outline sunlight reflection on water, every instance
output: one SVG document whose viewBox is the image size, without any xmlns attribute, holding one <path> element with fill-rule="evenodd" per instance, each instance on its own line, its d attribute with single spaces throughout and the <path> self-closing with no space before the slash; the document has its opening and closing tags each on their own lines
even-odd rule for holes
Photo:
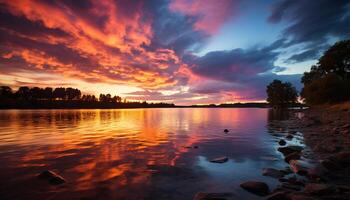
<svg viewBox="0 0 350 200">
<path fill-rule="evenodd" d="M 29 197 L 33 199 L 81 199 L 192 199 L 197 191 L 226 192 L 234 192 L 243 197 L 258 198 L 239 189 L 239 183 L 248 179 L 263 180 L 272 185 L 277 184 L 274 179 L 261 176 L 261 169 L 265 167 L 285 167 L 283 161 L 262 160 L 261 157 L 271 156 L 281 160 L 280 154 L 276 151 L 275 140 L 267 131 L 268 109 L 196 108 L 174 108 L 168 109 L 73 110 L 1 110 L 0 115 L 0 183 L 0 195 L 6 199 L 24 199 Z M 46 169 L 52 169 L 67 179 L 68 183 L 63 186 L 53 187 L 37 181 L 35 175 Z M 225 164 L 210 163 L 208 160 L 226 155 L 230 160 Z M 225 128 L 230 130 L 229 134 L 222 133 Z M 200 148 L 184 148 L 196 146 Z"/>
</svg>

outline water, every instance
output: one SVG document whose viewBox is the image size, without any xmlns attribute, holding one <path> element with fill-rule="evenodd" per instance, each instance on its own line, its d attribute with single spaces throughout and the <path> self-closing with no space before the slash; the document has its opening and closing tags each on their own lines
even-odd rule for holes
<svg viewBox="0 0 350 200">
<path fill-rule="evenodd" d="M 163 199 L 192 199 L 197 192 L 232 192 L 237 197 L 244 199 L 261 199 L 239 188 L 241 182 L 249 180 L 261 180 L 267 182 L 272 189 L 278 182 L 273 178 L 261 176 L 261 170 L 266 167 L 282 168 L 286 166 L 281 155 L 277 150 L 276 140 L 268 124 L 276 117 L 267 109 L 245 108 L 167 108 L 157 109 L 86 110 L 0 110 L 0 199 Z M 47 182 L 37 179 L 36 175 L 47 169 L 54 171 L 66 178 L 67 183 L 59 186 L 51 186 Z M 226 155 L 230 160 L 222 164 L 212 163 L 208 160 Z M 231 130 L 228 134 L 223 133 L 224 128 Z M 198 148 L 185 148 L 190 146 L 198 146 Z M 279 161 L 269 160 L 273 157 Z"/>
</svg>

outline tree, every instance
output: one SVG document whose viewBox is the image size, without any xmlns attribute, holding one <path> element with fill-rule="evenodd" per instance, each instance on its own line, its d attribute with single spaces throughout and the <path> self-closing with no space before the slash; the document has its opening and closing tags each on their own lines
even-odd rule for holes
<svg viewBox="0 0 350 200">
<path fill-rule="evenodd" d="M 61 99 L 61 100 L 65 99 L 66 95 L 65 88 L 55 88 L 55 90 L 53 92 L 53 97 L 56 98 Z"/>
<path fill-rule="evenodd" d="M 30 97 L 30 88 L 26 86 L 23 86 L 19 88 L 16 93 L 16 97 L 21 99 L 28 100 Z"/>
<path fill-rule="evenodd" d="M 330 73 L 334 73 L 343 78 L 350 78 L 349 76 L 350 70 L 350 40 L 345 40 L 336 43 L 327 50 L 321 58 L 320 58 L 318 63 L 320 68 L 327 74 Z"/>
<path fill-rule="evenodd" d="M 43 96 L 44 98 L 49 100 L 53 99 L 53 89 L 49 87 L 46 87 L 44 90 L 44 95 Z"/>
<path fill-rule="evenodd" d="M 279 80 L 275 80 L 269 84 L 266 91 L 267 93 L 267 100 L 271 105 L 275 106 L 284 107 L 297 102 L 297 99 L 298 95 L 296 90 L 295 87 L 293 87 L 291 83 L 287 82 L 283 83 L 283 82 Z"/>
<path fill-rule="evenodd" d="M 336 43 L 327 50 L 320 58 L 317 64 L 311 67 L 310 72 L 305 72 L 303 76 L 301 81 L 304 85 L 304 88 L 302 90 L 301 95 L 308 104 L 313 104 L 332 103 L 349 100 L 350 98 L 350 53 L 350 40 L 344 40 Z"/>
<path fill-rule="evenodd" d="M 0 98 L 3 99 L 11 98 L 13 97 L 13 93 L 11 88 L 7 86 L 1 86 L 0 89 Z"/>
</svg>

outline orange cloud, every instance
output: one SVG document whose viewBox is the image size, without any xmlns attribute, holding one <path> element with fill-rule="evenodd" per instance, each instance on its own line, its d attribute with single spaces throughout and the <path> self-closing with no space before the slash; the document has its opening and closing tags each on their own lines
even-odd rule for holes
<svg viewBox="0 0 350 200">
<path fill-rule="evenodd" d="M 142 3 L 135 4 L 130 12 L 126 14 L 122 7 L 111 0 L 103 1 L 93 1 L 91 7 L 86 11 L 84 15 L 63 4 L 53 4 L 36 1 L 26 0 L 12 0 L 4 2 L 11 13 L 19 17 L 24 17 L 28 20 L 34 23 L 39 23 L 49 29 L 56 29 L 63 30 L 68 36 L 64 37 L 54 36 L 41 37 L 29 36 L 9 30 L 6 30 L 9 34 L 40 43 L 56 45 L 62 45 L 70 49 L 81 57 L 90 60 L 93 66 L 85 66 L 79 63 L 65 63 L 53 55 L 49 55 L 43 50 L 32 49 L 18 45 L 1 57 L 11 59 L 14 55 L 23 59 L 28 64 L 36 68 L 51 70 L 65 75 L 104 82 L 119 83 L 137 86 L 144 88 L 158 88 L 170 86 L 177 83 L 171 73 L 177 70 L 181 63 L 180 59 L 173 50 L 169 49 L 159 48 L 151 51 L 144 48 L 144 46 L 150 45 L 153 35 L 151 23 L 153 19 L 145 17 L 142 8 Z M 100 23 L 94 23 L 90 17 L 102 18 L 104 21 Z M 163 70 L 172 68 L 170 72 L 163 72 Z"/>
</svg>

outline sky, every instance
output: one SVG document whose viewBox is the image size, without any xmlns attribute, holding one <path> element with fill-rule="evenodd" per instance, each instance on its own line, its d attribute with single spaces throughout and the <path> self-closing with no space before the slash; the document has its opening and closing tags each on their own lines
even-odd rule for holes
<svg viewBox="0 0 350 200">
<path fill-rule="evenodd" d="M 350 1 L 346 0 L 258 0 L 103 0 L 0 0 L 0 84 L 11 86 L 14 90 L 20 86 L 59 87 L 71 87 L 78 88 L 85 94 L 93 94 L 108 93 L 132 100 L 174 103 L 180 105 L 261 101 L 266 99 L 266 85 L 275 79 L 291 82 L 299 91 L 302 87 L 300 80 L 303 73 L 311 67 L 328 47 L 336 42 L 350 37 Z"/>
</svg>

